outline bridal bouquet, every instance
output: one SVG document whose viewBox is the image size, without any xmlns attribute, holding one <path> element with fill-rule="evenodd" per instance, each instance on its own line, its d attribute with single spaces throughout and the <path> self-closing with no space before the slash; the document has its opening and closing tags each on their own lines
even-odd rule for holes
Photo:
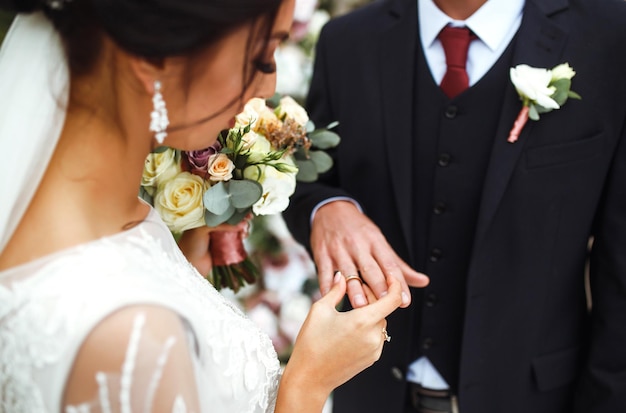
<svg viewBox="0 0 626 413">
<path fill-rule="evenodd" d="M 203 150 L 186 152 L 164 147 L 159 148 L 147 157 L 139 195 L 152 204 L 174 235 L 205 225 L 214 227 L 224 223 L 236 225 L 250 215 L 268 215 L 282 212 L 287 208 L 297 180 L 311 182 L 332 166 L 332 158 L 323 151 L 339 144 L 339 137 L 329 130 L 334 124 L 316 130 L 305 110 L 290 97 L 267 100 L 254 98 L 247 102 L 242 113 L 237 115 L 234 127 L 221 133 L 214 145 Z M 212 231 L 209 249 L 213 260 L 213 269 L 207 277 L 217 289 L 228 287 L 236 292 L 246 283 L 253 283 L 260 273 L 245 252 L 242 232 Z"/>
</svg>

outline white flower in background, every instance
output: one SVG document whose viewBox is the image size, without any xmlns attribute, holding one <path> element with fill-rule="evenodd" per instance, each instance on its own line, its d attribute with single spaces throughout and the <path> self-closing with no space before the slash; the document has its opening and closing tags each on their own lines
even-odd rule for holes
<svg viewBox="0 0 626 413">
<path fill-rule="evenodd" d="M 279 320 L 279 326 L 283 333 L 288 337 L 291 342 L 295 342 L 297 336 L 312 305 L 312 299 L 307 295 L 300 293 L 296 293 L 283 302 L 280 309 Z"/>
<path fill-rule="evenodd" d="M 291 96 L 286 96 L 281 99 L 279 105 L 276 109 L 277 116 L 282 119 L 284 115 L 285 116 L 293 120 L 303 127 L 307 127 L 306 126 L 309 120 L 309 117 L 305 109 L 296 102 Z"/>
<path fill-rule="evenodd" d="M 156 188 L 159 184 L 172 178 L 182 171 L 176 155 L 176 151 L 170 148 L 169 148 L 164 151 L 157 153 L 150 153 L 146 158 L 143 172 L 141 185 L 147 188 Z"/>
<path fill-rule="evenodd" d="M 550 85 L 552 78 L 552 73 L 549 69 L 531 67 L 523 64 L 510 69 L 510 74 L 511 80 L 520 95 L 541 106 L 548 109 L 557 109 L 561 106 L 551 97 L 556 89 Z"/>
<path fill-rule="evenodd" d="M 308 87 L 312 71 L 312 59 L 297 45 L 293 43 L 286 43 L 277 48 L 275 55 L 275 59 L 277 67 L 277 79 L 276 90 L 279 94 L 295 96 L 302 99 L 308 91 Z"/>
<path fill-rule="evenodd" d="M 308 22 L 311 18 L 314 13 L 317 6 L 318 0 L 296 0 L 295 4 L 294 13 L 293 17 L 295 21 L 302 22 Z"/>
<path fill-rule="evenodd" d="M 261 303 L 256 305 L 247 311 L 247 316 L 263 331 L 271 338 L 273 342 L 279 337 L 279 330 L 278 319 L 275 313 L 265 303 Z"/>
<path fill-rule="evenodd" d="M 202 178 L 188 172 L 183 172 L 164 183 L 156 195 L 154 201 L 154 207 L 171 231 L 179 233 L 185 230 L 199 227 L 204 225 L 204 208 L 202 199 L 205 188 L 204 182 Z"/>
<path fill-rule="evenodd" d="M 308 36 L 310 36 L 312 41 L 316 42 L 323 26 L 329 21 L 331 17 L 329 13 L 325 10 L 316 10 L 308 24 Z"/>
</svg>

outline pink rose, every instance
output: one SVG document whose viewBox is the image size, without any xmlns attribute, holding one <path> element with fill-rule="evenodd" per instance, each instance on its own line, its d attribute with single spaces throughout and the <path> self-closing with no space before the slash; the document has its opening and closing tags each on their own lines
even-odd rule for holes
<svg viewBox="0 0 626 413">
<path fill-rule="evenodd" d="M 188 162 L 190 168 L 190 172 L 197 175 L 202 177 L 206 177 L 208 173 L 209 161 L 210 157 L 218 152 L 221 148 L 221 146 L 217 140 L 213 145 L 207 148 L 201 150 L 191 151 L 184 151 L 183 154 Z"/>
</svg>

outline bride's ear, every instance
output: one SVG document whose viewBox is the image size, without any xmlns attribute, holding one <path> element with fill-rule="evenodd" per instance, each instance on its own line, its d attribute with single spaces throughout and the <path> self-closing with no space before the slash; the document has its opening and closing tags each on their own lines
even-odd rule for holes
<svg viewBox="0 0 626 413">
<path fill-rule="evenodd" d="M 153 95 L 155 91 L 154 89 L 156 80 L 160 80 L 167 75 L 166 64 L 164 59 L 148 59 L 132 56 L 129 59 L 130 68 L 141 86 L 148 95 Z"/>
</svg>

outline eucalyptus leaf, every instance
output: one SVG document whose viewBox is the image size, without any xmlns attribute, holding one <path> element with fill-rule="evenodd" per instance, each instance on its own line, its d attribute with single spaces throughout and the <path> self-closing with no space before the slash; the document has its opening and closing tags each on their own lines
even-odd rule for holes
<svg viewBox="0 0 626 413">
<path fill-rule="evenodd" d="M 309 134 L 316 130 L 315 125 L 311 120 L 308 120 L 305 126 L 305 130 L 307 134 Z"/>
<path fill-rule="evenodd" d="M 226 222 L 237 210 L 231 205 L 229 205 L 229 208 L 221 214 L 215 214 L 205 209 L 205 214 L 204 218 L 205 220 L 205 224 L 210 227 L 214 227 Z"/>
<path fill-rule="evenodd" d="M 569 98 L 581 100 L 582 98 L 579 94 L 571 90 L 569 91 L 568 92 L 568 96 Z"/>
<path fill-rule="evenodd" d="M 535 120 L 535 121 L 539 120 L 539 113 L 537 108 L 536 105 L 531 104 L 529 107 L 529 113 L 528 115 L 531 120 Z"/>
<path fill-rule="evenodd" d="M 340 124 L 339 123 L 338 121 L 337 121 L 333 121 L 335 122 L 332 122 L 328 125 L 327 125 L 325 129 L 332 129 Z"/>
<path fill-rule="evenodd" d="M 230 205 L 230 197 L 227 188 L 223 182 L 218 182 L 218 183 L 209 188 L 203 195 L 203 200 L 205 208 L 210 212 L 216 215 L 220 216 L 225 213 L 229 209 Z"/>
<path fill-rule="evenodd" d="M 552 95 L 552 99 L 560 106 L 561 106 L 566 102 L 568 97 L 568 93 L 567 90 L 556 89 L 558 90 Z"/>
<path fill-rule="evenodd" d="M 551 82 L 551 84 L 550 85 L 555 87 L 558 91 L 566 91 L 570 90 L 571 86 L 571 79 L 566 78 L 562 78 Z"/>
<path fill-rule="evenodd" d="M 333 163 L 333 159 L 326 153 L 322 151 L 310 151 L 309 155 L 315 166 L 318 173 L 322 173 L 328 171 L 332 167 Z"/>
<path fill-rule="evenodd" d="M 231 180 L 228 184 L 228 191 L 230 195 L 230 203 L 236 208 L 248 208 L 255 204 L 261 197 L 263 193 L 263 188 L 259 183 L 248 179 L 241 180 Z"/>
<path fill-rule="evenodd" d="M 317 180 L 318 176 L 317 168 L 314 162 L 309 159 L 303 160 L 295 160 L 298 167 L 298 172 L 296 176 L 296 181 L 307 182 L 313 182 Z"/>
<path fill-rule="evenodd" d="M 243 208 L 245 209 L 236 210 L 233 214 L 226 222 L 226 223 L 231 225 L 235 225 L 239 223 L 250 213 L 251 209 L 249 208 Z"/>
<path fill-rule="evenodd" d="M 340 137 L 336 133 L 324 129 L 311 133 L 309 136 L 313 146 L 322 149 L 328 149 L 334 147 L 338 145 L 340 141 Z"/>
</svg>

